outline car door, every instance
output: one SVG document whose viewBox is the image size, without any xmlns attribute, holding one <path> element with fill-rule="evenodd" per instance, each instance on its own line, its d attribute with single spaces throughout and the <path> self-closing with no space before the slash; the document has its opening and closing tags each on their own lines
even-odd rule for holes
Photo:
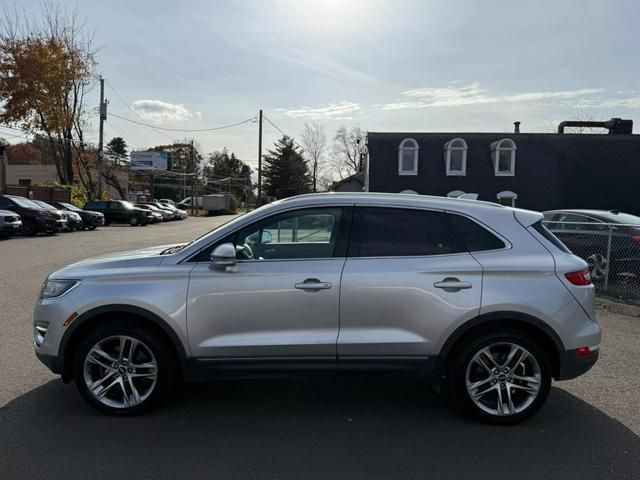
<svg viewBox="0 0 640 480">
<path fill-rule="evenodd" d="M 328 208 L 310 208 L 280 213 L 241 229 L 201 253 L 190 276 L 187 310 L 190 348 L 193 356 L 206 360 L 225 359 L 229 360 L 268 359 L 289 362 L 305 361 L 335 367 L 339 317 L 340 279 L 345 260 L 347 237 L 352 208 L 332 207 Z M 208 260 L 211 250 L 221 243 L 233 243 L 238 253 L 237 265 L 222 270 L 215 268 Z"/>
<path fill-rule="evenodd" d="M 480 265 L 452 235 L 448 218 L 444 212 L 402 208 L 374 207 L 356 207 L 351 235 L 352 240 L 342 276 L 340 319 L 341 325 L 338 341 L 338 359 L 340 368 L 354 366 L 379 366 L 380 362 L 401 365 L 426 362 L 438 353 L 444 333 L 458 324 L 479 314 L 481 299 L 482 273 Z"/>
</svg>

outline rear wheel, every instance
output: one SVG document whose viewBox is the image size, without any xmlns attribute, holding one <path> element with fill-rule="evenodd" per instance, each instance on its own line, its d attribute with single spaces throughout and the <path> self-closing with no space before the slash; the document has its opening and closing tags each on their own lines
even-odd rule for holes
<svg viewBox="0 0 640 480">
<path fill-rule="evenodd" d="M 608 272 L 609 268 L 609 263 L 604 255 L 600 253 L 593 253 L 586 258 L 591 277 L 595 281 L 599 281 L 604 280 Z"/>
<path fill-rule="evenodd" d="M 99 410 L 112 415 L 127 415 L 140 413 L 158 405 L 168 394 L 173 384 L 176 373 L 171 345 L 153 329 L 121 321 L 106 322 L 90 333 L 80 344 L 74 359 L 74 379 L 80 392 L 87 402 Z"/>
<path fill-rule="evenodd" d="M 97 227 L 95 225 L 91 225 L 86 227 L 88 230 L 92 230 L 91 231 L 96 229 Z"/>
<path fill-rule="evenodd" d="M 516 423 L 533 415 L 545 402 L 550 390 L 551 382 L 551 368 L 547 356 L 535 341 L 518 331 L 496 331 L 483 334 L 466 342 L 454 352 L 448 367 L 448 384 L 455 401 L 464 411 L 480 419 L 491 423 L 504 424 Z"/>
<path fill-rule="evenodd" d="M 136 226 L 140 223 L 139 222 L 137 217 L 132 217 L 131 219 L 130 217 L 129 224 L 132 226 Z"/>
</svg>

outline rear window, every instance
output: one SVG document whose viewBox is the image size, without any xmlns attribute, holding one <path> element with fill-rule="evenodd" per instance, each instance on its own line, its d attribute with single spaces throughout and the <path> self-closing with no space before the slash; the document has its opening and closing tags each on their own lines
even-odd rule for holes
<svg viewBox="0 0 640 480">
<path fill-rule="evenodd" d="M 453 240 L 445 214 L 439 212 L 394 208 L 370 207 L 358 208 L 352 231 L 352 249 L 349 256 L 369 257 L 390 256 L 418 256 L 448 254 L 454 252 Z"/>
<path fill-rule="evenodd" d="M 542 221 L 538 221 L 530 227 L 535 230 L 547 240 L 560 250 L 566 253 L 571 253 L 569 249 L 552 233 L 543 225 Z"/>
<path fill-rule="evenodd" d="M 500 249 L 505 247 L 505 243 L 485 228 L 468 218 L 460 215 L 449 215 L 449 220 L 452 227 L 455 238 L 461 242 L 470 252 Z"/>
</svg>

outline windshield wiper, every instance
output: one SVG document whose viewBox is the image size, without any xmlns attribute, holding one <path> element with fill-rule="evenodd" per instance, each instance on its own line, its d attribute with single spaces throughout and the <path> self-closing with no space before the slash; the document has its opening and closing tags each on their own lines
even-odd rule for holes
<svg viewBox="0 0 640 480">
<path fill-rule="evenodd" d="M 176 253 L 186 247 L 189 243 L 180 245 L 170 247 L 160 252 L 160 255 L 167 255 Z"/>
</svg>

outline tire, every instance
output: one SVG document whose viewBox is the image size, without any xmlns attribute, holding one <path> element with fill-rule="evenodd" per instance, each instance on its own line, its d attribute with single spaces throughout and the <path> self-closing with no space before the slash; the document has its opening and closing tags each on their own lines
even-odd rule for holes
<svg viewBox="0 0 640 480">
<path fill-rule="evenodd" d="M 35 221 L 31 219 L 24 219 L 23 222 L 22 229 L 22 233 L 25 235 L 29 236 L 33 236 L 37 235 L 38 231 L 38 229 L 37 225 Z"/>
<path fill-rule="evenodd" d="M 549 360 L 543 349 L 532 338 L 517 330 L 488 331 L 466 341 L 452 352 L 447 367 L 447 386 L 454 401 L 463 412 L 485 422 L 497 424 L 515 424 L 528 418 L 538 411 L 547 399 L 550 390 L 552 374 Z M 480 395 L 474 400 L 471 395 L 472 392 Z M 486 356 L 486 352 L 490 352 L 492 360 Z M 499 403 L 499 398 L 503 400 L 501 409 Z M 478 359 L 487 366 L 482 367 Z M 519 379 L 526 376 L 529 381 Z M 514 357 L 507 362 L 511 353 Z M 496 368 L 500 369 L 496 375 Z"/>
<path fill-rule="evenodd" d="M 104 323 L 90 332 L 80 343 L 74 357 L 74 381 L 83 398 L 93 407 L 104 413 L 119 416 L 140 414 L 160 405 L 168 396 L 176 380 L 176 363 L 172 345 L 154 329 L 128 321 L 115 320 Z M 126 357 L 134 343 L 133 363 Z M 97 394 L 93 394 L 86 382 L 93 382 Z M 119 357 L 120 346 L 124 340 L 124 356 Z M 108 356 L 95 353 L 94 347 L 97 347 Z M 136 398 L 130 382 L 135 386 Z M 105 392 L 104 383 L 109 387 Z M 102 399 L 97 398 L 104 393 Z"/>
<path fill-rule="evenodd" d="M 95 230 L 98 227 L 94 225 L 90 225 L 92 226 L 87 226 L 86 228 L 91 231 Z"/>
<path fill-rule="evenodd" d="M 131 219 L 130 217 L 129 224 L 132 226 L 138 226 L 139 222 L 137 217 L 132 217 Z"/>
</svg>

